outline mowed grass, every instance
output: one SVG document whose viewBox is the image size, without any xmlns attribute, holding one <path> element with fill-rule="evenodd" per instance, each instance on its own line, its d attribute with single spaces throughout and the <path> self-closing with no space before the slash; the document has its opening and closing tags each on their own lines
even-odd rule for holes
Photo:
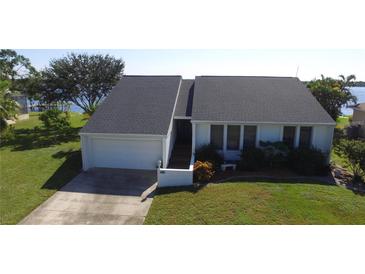
<svg viewBox="0 0 365 274">
<path fill-rule="evenodd" d="M 210 184 L 196 192 L 193 188 L 178 188 L 160 189 L 154 199 L 144 224 L 248 224 L 365 224 L 365 198 L 341 187 L 327 185 L 299 183 L 240 182 L 236 183 Z"/>
<path fill-rule="evenodd" d="M 80 172 L 81 166 L 81 161 L 80 146 L 78 132 L 80 128 L 85 122 L 83 115 L 76 113 L 71 114 L 72 129 L 69 133 L 62 137 L 57 137 L 57 133 L 47 131 L 43 129 L 37 113 L 32 113 L 29 120 L 19 121 L 15 126 L 15 139 L 9 143 L 0 147 L 0 224 L 16 224 L 34 209 Z"/>
</svg>

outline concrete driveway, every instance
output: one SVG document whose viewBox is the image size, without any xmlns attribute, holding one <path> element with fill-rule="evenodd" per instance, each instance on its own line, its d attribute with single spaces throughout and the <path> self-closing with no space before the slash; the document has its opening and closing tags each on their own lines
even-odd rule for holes
<svg viewBox="0 0 365 274">
<path fill-rule="evenodd" d="M 152 202 L 152 193 L 156 185 L 156 171 L 96 168 L 80 174 L 37 208 L 21 221 L 20 224 L 96 224 L 143 224 L 146 215 Z"/>
</svg>

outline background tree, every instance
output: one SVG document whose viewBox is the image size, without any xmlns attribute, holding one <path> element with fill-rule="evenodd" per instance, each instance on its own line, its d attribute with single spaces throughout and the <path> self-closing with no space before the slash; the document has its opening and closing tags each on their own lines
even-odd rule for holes
<svg viewBox="0 0 365 274">
<path fill-rule="evenodd" d="M 32 66 L 30 60 L 22 55 L 17 54 L 17 52 L 13 50 L 7 49 L 2 49 L 0 52 L 0 80 L 6 80 L 10 81 L 10 85 L 9 90 L 16 90 L 24 92 L 26 87 L 27 82 L 33 75 L 37 73 L 36 69 Z"/>
<path fill-rule="evenodd" d="M 356 96 L 352 95 L 350 91 L 350 88 L 353 84 L 356 77 L 352 75 L 346 77 L 340 74 L 340 79 L 335 79 L 321 75 L 321 79 L 313 80 L 308 83 L 307 86 L 322 106 L 329 114 L 335 121 L 342 113 L 341 110 L 342 107 L 347 106 L 351 104 L 355 104 L 357 100 Z"/>
<path fill-rule="evenodd" d="M 31 64 L 29 59 L 21 55 L 18 55 L 16 51 L 8 49 L 2 49 L 0 52 L 0 116 L 1 130 L 7 126 L 6 121 L 7 120 L 15 117 L 18 112 L 20 108 L 20 106 L 13 97 L 19 95 L 26 93 L 29 80 L 36 71 L 34 67 Z"/>
<path fill-rule="evenodd" d="M 99 103 L 109 93 L 112 88 L 119 80 L 123 73 L 124 67 L 124 63 L 122 59 L 117 59 L 109 55 L 99 55 L 77 54 L 72 53 L 63 58 L 51 61 L 49 67 L 42 72 L 42 79 L 41 83 L 42 97 L 49 102 L 71 102 L 83 109 L 85 113 L 92 114 Z"/>
<path fill-rule="evenodd" d="M 15 116 L 19 108 L 19 105 L 12 97 L 13 92 L 9 89 L 10 87 L 10 81 L 6 80 L 0 80 L 0 130 L 4 129 L 7 125 L 6 120 L 7 120 Z"/>
</svg>

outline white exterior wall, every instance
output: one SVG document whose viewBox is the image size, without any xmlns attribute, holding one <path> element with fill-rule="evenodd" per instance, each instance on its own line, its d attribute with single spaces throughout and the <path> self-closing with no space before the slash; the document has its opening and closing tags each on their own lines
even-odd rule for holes
<svg viewBox="0 0 365 274">
<path fill-rule="evenodd" d="M 85 135 L 81 135 L 80 137 L 81 147 L 82 158 L 83 170 L 85 171 L 92 167 L 93 167 L 92 151 L 90 145 L 90 137 Z"/>
<path fill-rule="evenodd" d="M 293 124 L 246 124 L 249 125 L 257 125 L 257 146 L 259 143 L 259 141 L 269 141 L 271 142 L 282 141 L 283 137 L 283 130 L 284 126 L 297 126 L 296 135 L 296 146 L 299 141 L 299 132 L 300 126 Z M 317 148 L 321 150 L 325 153 L 329 153 L 332 145 L 332 140 L 333 136 L 334 126 L 330 125 L 313 125 L 307 124 L 302 126 L 310 126 L 313 128 L 312 135 L 312 145 Z M 196 123 L 195 138 L 195 150 L 202 146 L 210 143 L 210 123 L 206 122 L 207 123 Z M 221 152 L 224 156 L 225 160 L 238 160 L 240 156 L 240 151 L 230 151 L 225 148 Z M 243 138 L 244 128 L 243 128 L 245 124 L 241 124 L 240 149 L 241 151 L 243 148 L 242 140 Z M 226 131 L 227 125 L 233 125 L 237 123 L 212 123 L 215 124 L 220 124 L 224 125 L 224 136 L 226 139 Z M 224 141 L 224 145 L 228 142 Z"/>
<path fill-rule="evenodd" d="M 159 168 L 157 169 L 158 187 L 167 187 L 182 186 L 186 186 L 193 185 L 193 176 L 194 160 L 194 156 L 192 156 L 190 162 L 189 169 L 175 169 Z"/>
<path fill-rule="evenodd" d="M 83 169 L 86 170 L 93 167 L 120 168 L 133 169 L 140 169 L 155 170 L 157 166 L 157 162 L 162 159 L 162 137 L 154 137 L 126 136 L 116 135 L 112 136 L 92 135 L 81 135 L 81 140 L 83 163 Z"/>
<path fill-rule="evenodd" d="M 329 153 L 331 149 L 332 143 L 333 134 L 334 130 L 334 126 L 314 126 L 313 128 L 312 145 L 317 148 L 321 150 L 322 150 L 323 153 Z"/>
<path fill-rule="evenodd" d="M 210 143 L 210 124 L 196 124 L 195 133 L 195 148 L 198 149 L 202 146 Z"/>
<path fill-rule="evenodd" d="M 193 183 L 193 170 L 185 169 L 160 169 L 158 176 L 158 187 L 166 187 L 179 186 L 183 186 L 192 185 Z"/>
<path fill-rule="evenodd" d="M 261 141 L 268 142 L 266 141 L 274 142 L 281 141 L 282 139 L 282 126 L 280 125 L 260 125 L 259 137 L 259 141 Z"/>
</svg>

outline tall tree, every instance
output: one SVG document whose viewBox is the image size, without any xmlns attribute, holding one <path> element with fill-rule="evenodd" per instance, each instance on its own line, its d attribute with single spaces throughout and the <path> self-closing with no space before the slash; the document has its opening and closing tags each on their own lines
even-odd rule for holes
<svg viewBox="0 0 365 274">
<path fill-rule="evenodd" d="M 1 130 L 7 126 L 6 120 L 11 118 L 15 116 L 19 108 L 19 104 L 12 98 L 13 92 L 9 89 L 10 87 L 10 81 L 6 80 L 0 80 L 0 126 Z"/>
<path fill-rule="evenodd" d="M 31 64 L 30 60 L 22 55 L 19 55 L 16 51 L 8 49 L 2 49 L 0 52 L 0 80 L 7 81 L 10 83 L 8 89 L 13 92 L 16 91 L 29 96 L 27 97 L 35 97 L 38 92 L 34 84 L 37 79 L 39 79 L 39 74 L 35 68 Z"/>
<path fill-rule="evenodd" d="M 92 114 L 96 107 L 100 102 L 110 91 L 122 76 L 124 68 L 124 61 L 108 55 L 100 55 L 76 54 L 72 53 L 63 58 L 50 61 L 50 66 L 42 72 L 42 81 L 41 86 L 43 98 L 49 102 L 72 102 L 81 108 L 87 113 Z"/>
<path fill-rule="evenodd" d="M 2 49 L 0 52 L 0 122 L 2 128 L 6 126 L 5 120 L 10 119 L 15 117 L 20 107 L 14 98 L 14 96 L 27 93 L 28 89 L 28 85 L 33 75 L 37 73 L 35 69 L 31 64 L 29 59 L 19 54 L 15 51 L 10 49 Z"/>
<path fill-rule="evenodd" d="M 34 73 L 36 72 L 35 68 L 31 64 L 30 60 L 22 55 L 17 54 L 16 50 L 6 49 L 2 49 L 0 52 L 0 80 L 10 80 L 13 85 L 16 81 L 28 78 Z"/>
<path fill-rule="evenodd" d="M 342 75 L 339 76 L 340 79 L 335 79 L 321 75 L 321 79 L 313 80 L 308 83 L 307 86 L 322 106 L 329 114 L 335 121 L 342 113 L 341 110 L 342 107 L 347 106 L 351 104 L 356 104 L 357 100 L 356 96 L 352 95 L 350 89 L 356 77 L 352 75 L 346 77 Z"/>
</svg>

